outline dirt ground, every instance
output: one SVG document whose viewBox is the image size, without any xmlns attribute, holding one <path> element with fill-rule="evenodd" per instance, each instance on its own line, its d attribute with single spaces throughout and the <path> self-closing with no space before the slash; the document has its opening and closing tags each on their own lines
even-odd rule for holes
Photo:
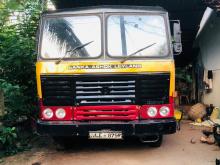
<svg viewBox="0 0 220 165">
<path fill-rule="evenodd" d="M 53 144 L 52 140 L 46 137 L 40 139 L 37 146 L 33 147 L 30 151 L 26 151 L 10 157 L 5 158 L 3 163 L 1 165 L 67 165 L 89 165 L 87 164 L 96 165 L 144 165 L 148 164 L 153 165 L 200 165 L 214 165 L 216 158 L 220 159 L 220 148 L 215 145 L 202 144 L 199 140 L 201 136 L 201 130 L 202 128 L 189 125 L 189 121 L 183 121 L 181 126 L 181 130 L 175 134 L 165 136 L 162 146 L 159 148 L 152 148 L 141 144 L 134 140 L 120 141 L 87 141 L 76 144 L 65 150 L 57 150 L 56 145 Z M 195 145 L 190 142 L 192 138 L 196 141 Z"/>
</svg>

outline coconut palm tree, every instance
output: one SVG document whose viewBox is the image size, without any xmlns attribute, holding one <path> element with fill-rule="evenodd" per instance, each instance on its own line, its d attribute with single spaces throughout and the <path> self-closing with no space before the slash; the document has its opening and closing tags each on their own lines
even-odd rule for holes
<svg viewBox="0 0 220 165">
<path fill-rule="evenodd" d="M 85 48 L 83 48 L 76 51 L 78 52 L 70 51 L 72 50 L 76 47 L 83 44 L 74 33 L 74 29 L 70 23 L 66 20 L 63 18 L 50 18 L 45 22 L 44 31 L 46 31 L 50 36 L 52 41 L 56 41 L 58 46 L 61 51 L 63 47 L 64 44 L 66 48 L 66 50 L 65 54 L 68 53 L 70 54 L 70 57 L 77 57 L 77 56 L 81 57 L 85 57 L 89 56 L 89 55 Z"/>
</svg>

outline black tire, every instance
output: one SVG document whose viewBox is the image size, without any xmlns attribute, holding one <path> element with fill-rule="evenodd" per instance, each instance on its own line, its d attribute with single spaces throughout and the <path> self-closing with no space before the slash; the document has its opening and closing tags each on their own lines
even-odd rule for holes
<svg viewBox="0 0 220 165">
<path fill-rule="evenodd" d="M 159 135 L 158 140 L 155 142 L 151 142 L 147 144 L 151 147 L 160 147 L 162 143 L 163 139 L 163 135 Z"/>
</svg>

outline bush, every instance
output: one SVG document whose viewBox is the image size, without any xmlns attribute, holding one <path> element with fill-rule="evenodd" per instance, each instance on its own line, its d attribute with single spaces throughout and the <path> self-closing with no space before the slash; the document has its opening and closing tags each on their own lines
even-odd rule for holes
<svg viewBox="0 0 220 165">
<path fill-rule="evenodd" d="M 11 127 L 3 127 L 1 128 L 0 129 L 0 142 L 2 149 L 6 150 L 5 151 L 5 155 L 6 154 L 8 155 L 13 154 L 17 152 L 16 140 L 17 138 L 16 129 L 15 127 L 9 128 Z"/>
<path fill-rule="evenodd" d="M 9 83 L 2 79 L 0 79 L 0 88 L 3 90 L 5 103 L 6 110 L 5 108 L 6 113 L 4 117 L 7 122 L 8 120 L 7 125 L 13 126 L 12 125 L 22 116 L 29 116 L 30 112 L 31 113 L 29 109 L 28 110 L 25 104 L 26 97 L 23 94 L 19 86 L 17 85 L 13 85 Z"/>
<path fill-rule="evenodd" d="M 7 23 L 1 24 L 0 31 L 0 75 L 1 79 L 0 82 L 0 86 L 3 90 L 6 98 L 6 108 L 10 115 L 30 115 L 30 110 L 34 109 L 34 105 L 36 105 L 36 96 L 35 73 L 35 67 L 36 55 L 35 51 L 36 47 L 36 33 L 38 25 L 39 20 L 39 16 L 41 12 L 41 4 L 40 0 L 33 1 L 31 0 L 21 0 L 17 5 L 18 9 L 23 11 L 21 15 L 18 20 L 17 24 L 12 25 Z M 16 4 L 14 0 L 6 0 L 5 3 L 5 6 L 13 6 L 13 10 L 15 8 Z M 7 20 L 2 18 L 0 22 Z M 13 5 L 9 5 L 9 1 Z M 9 118 L 9 115 L 5 116 Z"/>
<path fill-rule="evenodd" d="M 33 115 L 36 110 L 37 100 L 36 94 L 35 73 L 35 67 L 36 55 L 35 51 L 36 47 L 36 34 L 40 15 L 41 11 L 41 0 L 21 0 L 17 1 L 13 0 L 5 0 L 0 2 L 0 8 L 4 8 L 0 12 L 0 90 L 2 90 L 4 94 L 5 100 L 6 115 L 4 116 L 0 126 L 0 143 L 7 154 L 11 152 L 11 153 L 15 153 L 18 149 L 16 144 L 24 138 L 23 131 L 21 134 L 18 130 L 25 130 L 20 128 L 25 126 L 20 123 L 28 119 Z M 11 24 L 8 22 L 10 14 L 14 11 L 22 11 L 17 23 L 15 24 Z"/>
</svg>

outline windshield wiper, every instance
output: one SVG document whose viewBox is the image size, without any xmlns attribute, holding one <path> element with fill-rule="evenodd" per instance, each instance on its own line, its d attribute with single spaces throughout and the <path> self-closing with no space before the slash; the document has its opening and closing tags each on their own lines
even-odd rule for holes
<svg viewBox="0 0 220 165">
<path fill-rule="evenodd" d="M 138 50 L 131 54 L 125 57 L 121 62 L 122 63 L 123 63 L 128 60 L 131 56 L 133 56 L 142 51 L 146 49 L 151 47 L 157 43 L 153 43 L 153 44 L 147 46 Z"/>
<path fill-rule="evenodd" d="M 81 49 L 90 44 L 95 41 L 91 41 L 84 44 L 82 44 L 80 45 L 75 47 L 75 48 L 68 51 L 67 52 L 66 54 L 65 52 L 65 55 L 55 62 L 55 64 L 59 64 L 65 57 L 69 51 L 70 52 L 73 52 L 77 50 Z"/>
</svg>

